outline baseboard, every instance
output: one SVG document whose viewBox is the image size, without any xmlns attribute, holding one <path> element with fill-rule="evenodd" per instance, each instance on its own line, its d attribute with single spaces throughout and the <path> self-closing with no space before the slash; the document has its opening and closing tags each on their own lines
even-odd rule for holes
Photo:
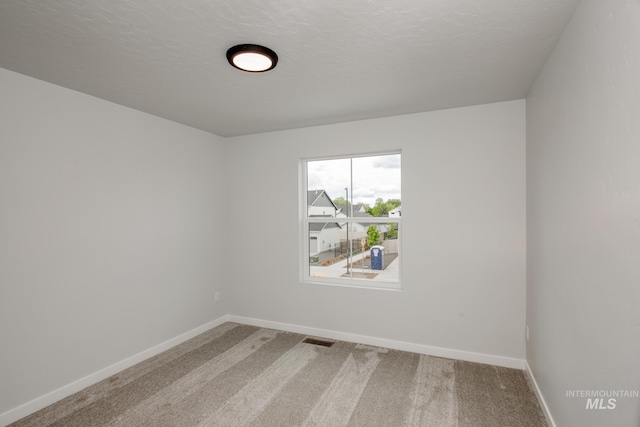
<svg viewBox="0 0 640 427">
<path fill-rule="evenodd" d="M 375 346 L 411 352 L 438 357 L 461 360 L 524 370 L 525 368 L 525 360 L 493 355 L 456 350 L 380 338 L 362 335 L 341 332 L 270 321 L 233 315 L 229 315 L 228 320 L 232 322 L 273 329 L 280 330 L 331 339 L 358 343 Z"/>
<path fill-rule="evenodd" d="M 109 366 L 87 376 L 8 411 L 4 413 L 0 414 L 0 426 L 6 426 L 18 420 L 77 392 L 134 365 L 163 352 L 217 326 L 229 321 L 228 316 L 226 315 L 221 317 L 164 342 Z"/>
<path fill-rule="evenodd" d="M 234 315 L 225 315 L 221 317 L 123 360 L 8 411 L 0 415 L 0 426 L 6 426 L 45 407 L 132 366 L 184 342 L 204 332 L 227 322 L 232 322 L 326 338 L 363 344 L 440 357 L 526 370 L 534 386 L 535 391 L 550 425 L 555 427 L 547 407 L 527 364 L 524 360 L 493 355 L 456 350 L 362 335 L 270 321 Z"/>
<path fill-rule="evenodd" d="M 548 423 L 550 427 L 556 427 L 556 424 L 554 420 L 543 396 L 536 380 L 527 362 L 525 360 L 525 370 L 533 386 L 534 392 L 539 402 L 541 408 Z"/>
</svg>

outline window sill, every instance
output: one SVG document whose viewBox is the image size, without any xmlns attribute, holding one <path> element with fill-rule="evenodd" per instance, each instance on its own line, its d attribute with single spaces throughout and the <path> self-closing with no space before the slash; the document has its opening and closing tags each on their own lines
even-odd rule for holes
<svg viewBox="0 0 640 427">
<path fill-rule="evenodd" d="M 397 282 L 373 282 L 365 280 L 338 280 L 327 278 L 310 278 L 308 277 L 301 280 L 301 283 L 305 285 L 313 285 L 328 286 L 352 288 L 372 290 L 393 291 L 402 291 L 401 283 Z"/>
</svg>

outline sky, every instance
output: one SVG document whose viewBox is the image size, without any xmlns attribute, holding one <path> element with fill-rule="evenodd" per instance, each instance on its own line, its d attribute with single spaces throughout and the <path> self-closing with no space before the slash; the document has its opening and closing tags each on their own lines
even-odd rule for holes
<svg viewBox="0 0 640 427">
<path fill-rule="evenodd" d="M 352 160 L 353 170 L 353 203 L 364 203 L 374 206 L 376 198 L 381 198 L 385 201 L 389 199 L 401 199 L 401 158 L 400 154 L 360 157 L 356 157 L 352 159 L 340 159 L 309 161 L 307 165 L 309 190 L 325 190 L 332 199 L 346 196 L 345 188 L 349 189 L 349 198 L 352 198 L 351 191 L 350 163 Z"/>
</svg>

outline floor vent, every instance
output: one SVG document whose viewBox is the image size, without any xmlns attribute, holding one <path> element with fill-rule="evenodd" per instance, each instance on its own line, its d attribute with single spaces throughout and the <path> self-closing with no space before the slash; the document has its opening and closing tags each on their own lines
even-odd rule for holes
<svg viewBox="0 0 640 427">
<path fill-rule="evenodd" d="M 335 341 L 326 340 L 315 338 L 307 337 L 301 342 L 305 343 L 322 346 L 326 347 L 330 347 L 334 345 Z"/>
</svg>

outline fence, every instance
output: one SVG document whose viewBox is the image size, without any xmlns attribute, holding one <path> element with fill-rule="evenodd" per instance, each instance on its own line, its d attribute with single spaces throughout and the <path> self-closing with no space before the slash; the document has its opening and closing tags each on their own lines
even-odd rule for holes
<svg viewBox="0 0 640 427">
<path fill-rule="evenodd" d="M 347 240 L 341 240 L 339 245 L 335 250 L 336 255 L 347 254 L 349 251 L 349 245 Z M 353 239 L 351 240 L 352 248 L 352 253 L 357 253 L 361 252 L 361 248 L 360 241 L 358 240 Z"/>
<path fill-rule="evenodd" d="M 385 253 L 390 254 L 398 254 L 398 239 L 392 239 L 390 240 L 384 240 L 381 244 L 384 248 Z M 335 256 L 348 253 L 349 245 L 346 240 L 341 240 L 339 245 L 335 247 L 334 254 Z M 352 253 L 356 254 L 361 252 L 361 243 L 359 239 L 351 239 L 352 247 Z M 368 250 L 368 246 L 365 248 Z"/>
<path fill-rule="evenodd" d="M 384 252 L 387 254 L 397 254 L 398 252 L 398 239 L 393 239 L 389 240 L 384 240 L 382 244 L 383 247 L 384 245 Z"/>
</svg>

